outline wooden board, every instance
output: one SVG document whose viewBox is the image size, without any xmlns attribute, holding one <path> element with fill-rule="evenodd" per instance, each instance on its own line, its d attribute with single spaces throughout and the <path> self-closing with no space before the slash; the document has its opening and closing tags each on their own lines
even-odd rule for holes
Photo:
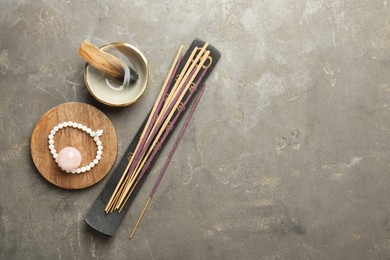
<svg viewBox="0 0 390 260">
<path fill-rule="evenodd" d="M 38 122 L 32 133 L 31 142 L 31 152 L 32 158 L 37 169 L 44 178 L 56 186 L 67 189 L 80 189 L 88 187 L 98 182 L 108 174 L 115 161 L 117 153 L 117 138 L 115 130 L 110 120 L 98 109 L 88 104 L 75 102 L 71 102 L 58 105 L 46 112 Z M 51 129 L 60 123 L 71 121 L 83 124 L 95 131 L 99 129 L 103 129 L 103 134 L 100 138 L 103 144 L 103 151 L 102 158 L 97 165 L 88 172 L 79 174 L 72 174 L 62 171 L 55 162 L 48 147 L 48 136 Z M 81 166 L 93 161 L 96 154 L 97 148 L 95 143 L 91 137 L 83 131 L 71 127 L 67 127 L 58 131 L 54 137 L 55 147 L 58 153 L 63 148 L 67 146 L 71 146 L 76 148 L 80 151 L 82 158 Z"/>
</svg>

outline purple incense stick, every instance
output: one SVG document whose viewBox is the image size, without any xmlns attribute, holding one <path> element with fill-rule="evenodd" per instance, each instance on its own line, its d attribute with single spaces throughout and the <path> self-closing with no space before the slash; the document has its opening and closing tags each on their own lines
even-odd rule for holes
<svg viewBox="0 0 390 260">
<path fill-rule="evenodd" d="M 164 142 L 170 131 L 175 124 L 179 117 L 181 113 L 184 109 L 182 109 L 182 110 L 178 112 L 174 118 L 170 123 L 170 125 L 165 132 L 163 136 L 160 140 L 160 142 L 159 146 Z M 148 159 L 147 162 L 144 166 L 139 176 L 138 177 L 137 181 L 139 181 L 142 177 L 148 168 L 151 162 L 159 149 L 159 147 L 156 147 L 151 155 Z M 204 76 L 207 70 L 206 68 L 202 73 L 197 82 L 196 82 L 194 86 L 194 90 L 196 89 Z M 194 91 L 191 91 L 189 95 L 183 104 L 183 107 L 185 107 L 189 101 Z"/>
<path fill-rule="evenodd" d="M 141 142 L 139 148 L 136 153 L 136 154 L 132 155 L 135 156 L 130 167 L 130 168 L 127 173 L 131 173 L 134 169 L 140 159 L 141 152 L 140 152 L 144 146 L 147 139 L 152 128 L 153 124 L 151 123 L 146 130 L 145 134 L 142 140 L 140 140 Z M 170 77 L 167 85 L 162 94 L 162 97 L 166 97 L 169 87 L 171 84 L 175 74 L 176 74 L 177 70 L 182 59 L 182 55 L 177 62 L 173 71 Z M 150 122 L 152 122 L 156 121 L 159 112 L 163 103 L 164 99 L 165 98 L 161 98 L 158 103 L 157 107 L 153 114 Z"/>
<path fill-rule="evenodd" d="M 145 134 L 144 138 L 143 143 L 144 144 L 141 151 L 135 158 L 136 164 L 132 165 L 131 166 L 128 172 L 132 172 L 138 163 L 141 158 L 140 158 L 146 151 L 152 141 L 157 134 L 159 130 L 159 129 L 169 114 L 173 106 L 177 101 L 179 97 L 184 90 L 185 86 L 187 85 L 189 80 L 193 74 L 195 70 L 196 69 L 193 69 L 183 85 L 179 90 L 179 91 L 178 95 L 176 95 L 168 108 L 163 115 L 163 120 L 157 123 L 157 126 L 152 133 L 149 138 Z M 145 142 L 145 140 L 146 141 L 146 145 Z"/>
<path fill-rule="evenodd" d="M 198 95 L 197 95 L 193 105 L 192 106 L 186 119 L 178 135 L 172 148 L 164 165 L 160 172 L 160 173 L 152 189 L 149 197 L 153 196 L 160 183 L 162 178 L 165 173 L 168 166 L 173 156 L 178 145 L 181 140 L 190 121 L 193 114 L 199 103 L 205 89 L 206 84 L 204 84 L 199 91 Z"/>
</svg>

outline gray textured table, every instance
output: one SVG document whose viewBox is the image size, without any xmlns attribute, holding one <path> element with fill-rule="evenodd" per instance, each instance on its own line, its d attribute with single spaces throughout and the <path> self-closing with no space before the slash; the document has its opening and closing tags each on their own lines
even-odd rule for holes
<svg viewBox="0 0 390 260">
<path fill-rule="evenodd" d="M 0 259 L 7 259 L 326 259 L 381 259 L 390 257 L 390 164 L 389 160 L 390 114 L 390 1 L 319 0 L 218 1 L 176 1 L 0 1 L 0 129 Z M 52 107 L 63 102 L 80 101 L 95 105 L 109 116 L 118 132 L 120 157 L 154 102 L 179 44 L 189 45 L 195 36 L 208 40 L 222 52 L 223 57 L 208 82 L 207 90 L 159 189 L 133 240 L 127 239 L 162 164 L 162 159 L 158 162 L 115 236 L 109 239 L 88 228 L 83 219 L 90 205 L 96 198 L 107 179 L 88 189 L 79 191 L 61 190 L 45 181 L 36 170 L 30 158 L 29 143 L 33 127 L 42 114 Z M 95 102 L 85 88 L 82 73 L 84 63 L 77 55 L 79 44 L 84 38 L 98 45 L 114 41 L 123 41 L 135 45 L 145 54 L 151 65 L 151 78 L 146 92 L 139 102 L 125 109 L 112 109 Z"/>
</svg>

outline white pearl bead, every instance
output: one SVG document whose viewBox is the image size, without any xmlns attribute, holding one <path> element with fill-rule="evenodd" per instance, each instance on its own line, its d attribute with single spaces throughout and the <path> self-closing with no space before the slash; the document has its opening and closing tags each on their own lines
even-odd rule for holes
<svg viewBox="0 0 390 260">
<path fill-rule="evenodd" d="M 56 126 L 52 129 L 57 132 L 59 130 L 58 126 Z"/>
<path fill-rule="evenodd" d="M 79 167 L 77 170 L 76 168 L 76 173 L 79 174 L 81 173 L 81 169 Z"/>
<path fill-rule="evenodd" d="M 92 130 L 89 128 L 87 128 L 86 131 L 88 134 L 91 133 Z"/>
<path fill-rule="evenodd" d="M 66 127 L 68 126 L 68 122 L 63 122 L 63 126 Z"/>
<path fill-rule="evenodd" d="M 101 159 L 101 155 L 98 154 L 96 157 L 97 160 L 100 160 Z"/>
<path fill-rule="evenodd" d="M 82 173 L 86 172 L 86 167 L 82 167 L 81 170 L 81 172 L 84 172 Z"/>
<path fill-rule="evenodd" d="M 84 168 L 86 168 L 86 171 L 90 171 L 91 169 L 92 168 L 88 165 Z"/>
<path fill-rule="evenodd" d="M 50 144 L 49 147 L 50 151 L 51 150 L 55 148 L 53 144 Z"/>
<path fill-rule="evenodd" d="M 95 165 L 92 161 L 89 165 L 92 169 Z"/>
<path fill-rule="evenodd" d="M 73 128 L 77 128 L 78 124 L 75 122 L 72 124 Z"/>
<path fill-rule="evenodd" d="M 64 127 L 62 123 L 60 123 L 59 125 L 58 123 L 58 128 L 61 129 Z"/>
<path fill-rule="evenodd" d="M 51 133 L 48 137 L 51 141 L 54 137 Z"/>
<path fill-rule="evenodd" d="M 100 141 L 99 137 L 97 136 L 95 136 L 94 139 L 95 143 L 96 142 Z"/>
<path fill-rule="evenodd" d="M 87 127 L 86 126 L 82 126 L 82 130 L 85 131 L 87 130 Z"/>
<path fill-rule="evenodd" d="M 98 150 L 103 150 L 103 146 L 99 145 L 98 148 Z"/>
<path fill-rule="evenodd" d="M 73 124 L 73 122 L 72 121 L 68 121 L 68 126 L 72 126 Z"/>
<path fill-rule="evenodd" d="M 50 132 L 51 135 L 55 135 L 56 131 L 52 130 Z"/>
<path fill-rule="evenodd" d="M 52 155 L 56 154 L 56 150 L 55 149 L 51 149 L 51 151 L 50 151 Z"/>
<path fill-rule="evenodd" d="M 98 159 L 94 159 L 93 162 L 96 166 L 98 163 Z"/>
<path fill-rule="evenodd" d="M 95 137 L 96 134 L 93 130 L 90 134 L 91 137 Z"/>
<path fill-rule="evenodd" d="M 68 173 L 70 173 L 70 171 L 68 170 L 65 171 Z"/>
<path fill-rule="evenodd" d="M 77 126 L 78 129 L 80 129 L 84 126 L 83 125 L 79 123 Z"/>
<path fill-rule="evenodd" d="M 96 144 L 98 145 L 102 145 L 102 142 L 101 141 L 97 141 Z"/>
<path fill-rule="evenodd" d="M 49 142 L 50 145 L 54 144 L 54 140 L 50 139 Z"/>
<path fill-rule="evenodd" d="M 100 150 L 98 150 L 97 153 L 97 155 L 102 155 L 102 151 Z"/>
<path fill-rule="evenodd" d="M 76 170 L 72 170 L 71 173 L 74 174 L 76 173 Z"/>
<path fill-rule="evenodd" d="M 53 153 L 53 158 L 56 159 L 58 158 L 58 154 L 56 152 L 54 155 Z"/>
</svg>

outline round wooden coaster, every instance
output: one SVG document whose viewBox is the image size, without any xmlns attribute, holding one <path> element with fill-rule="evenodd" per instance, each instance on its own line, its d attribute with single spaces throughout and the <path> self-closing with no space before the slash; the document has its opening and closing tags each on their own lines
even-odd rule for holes
<svg viewBox="0 0 390 260">
<path fill-rule="evenodd" d="M 44 178 L 56 186 L 67 189 L 80 189 L 88 187 L 98 182 L 107 175 L 115 161 L 117 153 L 117 138 L 115 130 L 110 120 L 98 109 L 88 104 L 75 102 L 71 102 L 58 105 L 46 112 L 38 122 L 32 133 L 31 142 L 31 152 L 32 158 L 37 169 Z M 102 157 L 98 164 L 88 172 L 79 174 L 66 173 L 59 168 L 52 156 L 48 147 L 48 136 L 52 128 L 62 122 L 67 122 L 69 121 L 80 123 L 90 128 L 95 131 L 99 129 L 103 129 L 103 134 L 100 138 L 103 144 L 103 152 Z M 75 147 L 79 150 L 82 156 L 81 166 L 93 161 L 96 154 L 97 148 L 93 138 L 81 130 L 71 127 L 67 127 L 58 131 L 54 138 L 55 143 L 55 147 L 58 153 L 63 148 L 69 146 Z"/>
</svg>

